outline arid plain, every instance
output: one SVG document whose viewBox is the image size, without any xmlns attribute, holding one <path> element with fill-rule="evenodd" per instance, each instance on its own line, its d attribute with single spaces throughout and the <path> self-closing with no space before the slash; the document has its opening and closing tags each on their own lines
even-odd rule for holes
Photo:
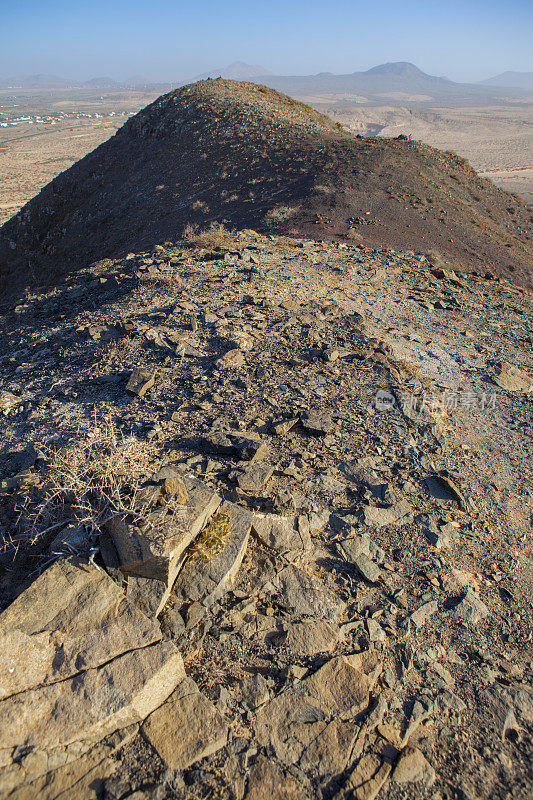
<svg viewBox="0 0 533 800">
<path fill-rule="evenodd" d="M 113 135 L 132 113 L 135 113 L 171 87 L 161 86 L 142 91 L 126 90 L 63 90 L 29 91 L 0 90 L 0 225 L 5 222 L 54 177 Z M 327 114 L 356 133 L 392 137 L 404 134 L 441 149 L 453 151 L 468 159 L 474 168 L 506 190 L 517 194 L 533 205 L 533 102 L 471 107 L 429 107 L 425 105 L 382 105 L 358 104 L 348 97 L 317 95 L 297 98 Z"/>
</svg>

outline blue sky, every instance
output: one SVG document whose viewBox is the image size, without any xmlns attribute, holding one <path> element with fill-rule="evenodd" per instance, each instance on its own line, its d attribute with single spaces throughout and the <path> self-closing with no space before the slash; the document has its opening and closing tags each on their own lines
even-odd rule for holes
<svg viewBox="0 0 533 800">
<path fill-rule="evenodd" d="M 533 0 L 306 0 L 218 0 L 173 0 L 70 0 L 0 0 L 0 76 L 44 72 L 77 79 L 106 75 L 119 79 L 139 73 L 151 80 L 186 80 L 201 72 L 239 60 L 261 65 L 278 74 L 310 74 L 322 71 L 347 73 L 368 68 L 386 61 L 411 61 L 430 74 L 445 75 L 455 80 L 477 80 L 508 70 L 533 71 Z"/>
</svg>

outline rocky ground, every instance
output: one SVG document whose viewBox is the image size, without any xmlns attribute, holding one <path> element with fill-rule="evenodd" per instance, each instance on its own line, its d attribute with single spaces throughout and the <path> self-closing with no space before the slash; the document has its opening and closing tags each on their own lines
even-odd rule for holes
<svg viewBox="0 0 533 800">
<path fill-rule="evenodd" d="M 259 235 L 248 230 L 215 242 L 184 240 L 80 269 L 65 283 L 43 293 L 27 292 L 2 320 L 0 404 L 3 411 L 0 496 L 3 538 L 0 629 L 0 796 L 7 798 L 240 798 L 420 798 L 469 800 L 530 797 L 533 711 L 531 643 L 533 472 L 532 414 L 533 328 L 531 293 L 486 273 L 461 275 L 411 253 Z M 96 485 L 91 469 L 101 456 L 105 468 Z M 111 500 L 100 506 L 104 482 Z"/>
</svg>

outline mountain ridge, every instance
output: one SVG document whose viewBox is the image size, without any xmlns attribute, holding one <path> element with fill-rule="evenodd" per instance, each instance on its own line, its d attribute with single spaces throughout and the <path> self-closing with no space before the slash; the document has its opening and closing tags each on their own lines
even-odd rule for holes
<svg viewBox="0 0 533 800">
<path fill-rule="evenodd" d="M 180 236 L 187 225 L 206 227 L 212 223 L 312 238 L 351 240 L 424 252 L 432 250 L 464 268 L 493 271 L 530 286 L 533 266 L 531 210 L 522 202 L 479 177 L 464 159 L 407 139 L 359 139 L 313 109 L 267 87 L 245 82 L 207 80 L 169 92 L 127 121 L 114 136 L 54 180 L 0 229 L 0 269 L 4 288 L 26 281 L 52 280 L 85 263 Z"/>
</svg>

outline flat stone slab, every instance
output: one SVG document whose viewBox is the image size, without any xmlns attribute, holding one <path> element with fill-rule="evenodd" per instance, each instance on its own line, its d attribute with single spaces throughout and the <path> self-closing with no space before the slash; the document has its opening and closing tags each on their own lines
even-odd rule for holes
<svg viewBox="0 0 533 800">
<path fill-rule="evenodd" d="M 167 701 L 150 715 L 143 724 L 142 729 L 144 735 L 157 751 L 167 766 L 173 770 L 183 770 L 199 760 L 216 752 L 226 744 L 228 736 L 228 727 L 214 705 L 201 693 L 193 680 L 186 677 L 174 691 Z"/>
<path fill-rule="evenodd" d="M 96 667 L 125 652 L 145 647 L 161 639 L 160 627 L 145 616 L 127 599 L 119 586 L 104 572 L 90 565 L 62 559 L 50 567 L 0 615 L 0 699 L 42 685 L 46 685 L 61 681 L 83 670 Z"/>
<path fill-rule="evenodd" d="M 364 519 L 364 524 L 380 528 L 389 525 L 400 526 L 412 522 L 413 518 L 412 509 L 406 501 L 400 501 L 392 507 L 383 508 L 372 506 L 366 506 L 363 511 Z"/>
<path fill-rule="evenodd" d="M 309 432 L 315 435 L 326 435 L 332 433 L 335 428 L 334 422 L 329 414 L 325 413 L 309 411 L 300 413 L 300 420 L 304 428 Z"/>
<path fill-rule="evenodd" d="M 226 501 L 220 507 L 191 552 L 174 585 L 173 592 L 183 603 L 198 602 L 208 607 L 223 596 L 233 583 L 246 551 L 252 525 L 252 515 L 246 509 Z"/>
<path fill-rule="evenodd" d="M 115 772 L 120 763 L 112 757 L 118 750 L 132 741 L 138 731 L 137 723 L 114 732 L 99 742 L 76 742 L 69 746 L 47 751 L 33 749 L 17 754 L 17 759 L 2 770 L 1 779 L 2 792 L 9 793 L 10 800 L 53 800 L 60 798 L 71 800 L 98 800 L 94 787 Z"/>
<path fill-rule="evenodd" d="M 497 385 L 509 391 L 522 392 L 528 393 L 533 392 L 533 378 L 523 371 L 508 362 L 502 362 L 498 367 L 495 379 Z"/>
<path fill-rule="evenodd" d="M 257 461 L 253 461 L 237 471 L 234 472 L 230 477 L 235 480 L 240 489 L 245 491 L 258 493 L 264 490 L 265 486 L 272 476 L 274 471 L 274 466 L 267 463 Z"/>
<path fill-rule="evenodd" d="M 215 513 L 221 502 L 221 497 L 194 478 L 184 478 L 183 482 L 188 496 L 188 502 L 180 506 L 174 506 L 175 511 L 159 524 L 151 526 L 147 524 L 141 528 L 129 522 L 128 517 L 117 515 L 106 524 L 106 531 L 112 538 L 118 554 L 121 571 L 125 574 L 163 581 L 170 589 L 184 561 L 187 549 Z"/>
<path fill-rule="evenodd" d="M 309 796 L 305 788 L 297 779 L 290 775 L 284 775 L 279 765 L 260 754 L 248 772 L 246 791 L 243 800 L 280 800 L 306 800 Z"/>
<path fill-rule="evenodd" d="M 86 739 L 98 740 L 119 729 L 143 720 L 166 700 L 185 675 L 182 658 L 172 642 L 162 642 L 122 655 L 97 668 L 89 669 L 63 681 L 25 691 L 0 702 L 0 766 L 9 763 L 15 748 L 52 749 Z"/>
<path fill-rule="evenodd" d="M 312 543 L 308 518 L 304 516 L 283 516 L 272 514 L 261 515 L 255 514 L 253 518 L 252 528 L 255 536 L 265 545 L 282 553 L 293 551 L 308 551 L 312 549 Z"/>
<path fill-rule="evenodd" d="M 344 657 L 332 659 L 316 672 L 281 694 L 259 709 L 256 721 L 256 736 L 260 744 L 273 749 L 278 759 L 287 764 L 303 763 L 308 768 L 326 756 L 334 761 L 334 769 L 341 771 L 349 755 L 353 738 L 354 727 L 351 723 L 351 734 L 338 728 L 339 722 L 348 721 L 367 707 L 369 698 L 369 678 L 361 671 L 350 665 Z M 331 744 L 336 741 L 342 743 L 342 753 L 331 754 Z M 330 723 L 335 723 L 336 730 L 328 730 Z"/>
<path fill-rule="evenodd" d="M 338 627 L 321 621 L 311 622 L 294 623 L 284 626 L 282 635 L 279 639 L 279 643 L 291 656 L 302 657 L 324 652 L 330 652 L 334 649 L 339 637 Z"/>
</svg>

